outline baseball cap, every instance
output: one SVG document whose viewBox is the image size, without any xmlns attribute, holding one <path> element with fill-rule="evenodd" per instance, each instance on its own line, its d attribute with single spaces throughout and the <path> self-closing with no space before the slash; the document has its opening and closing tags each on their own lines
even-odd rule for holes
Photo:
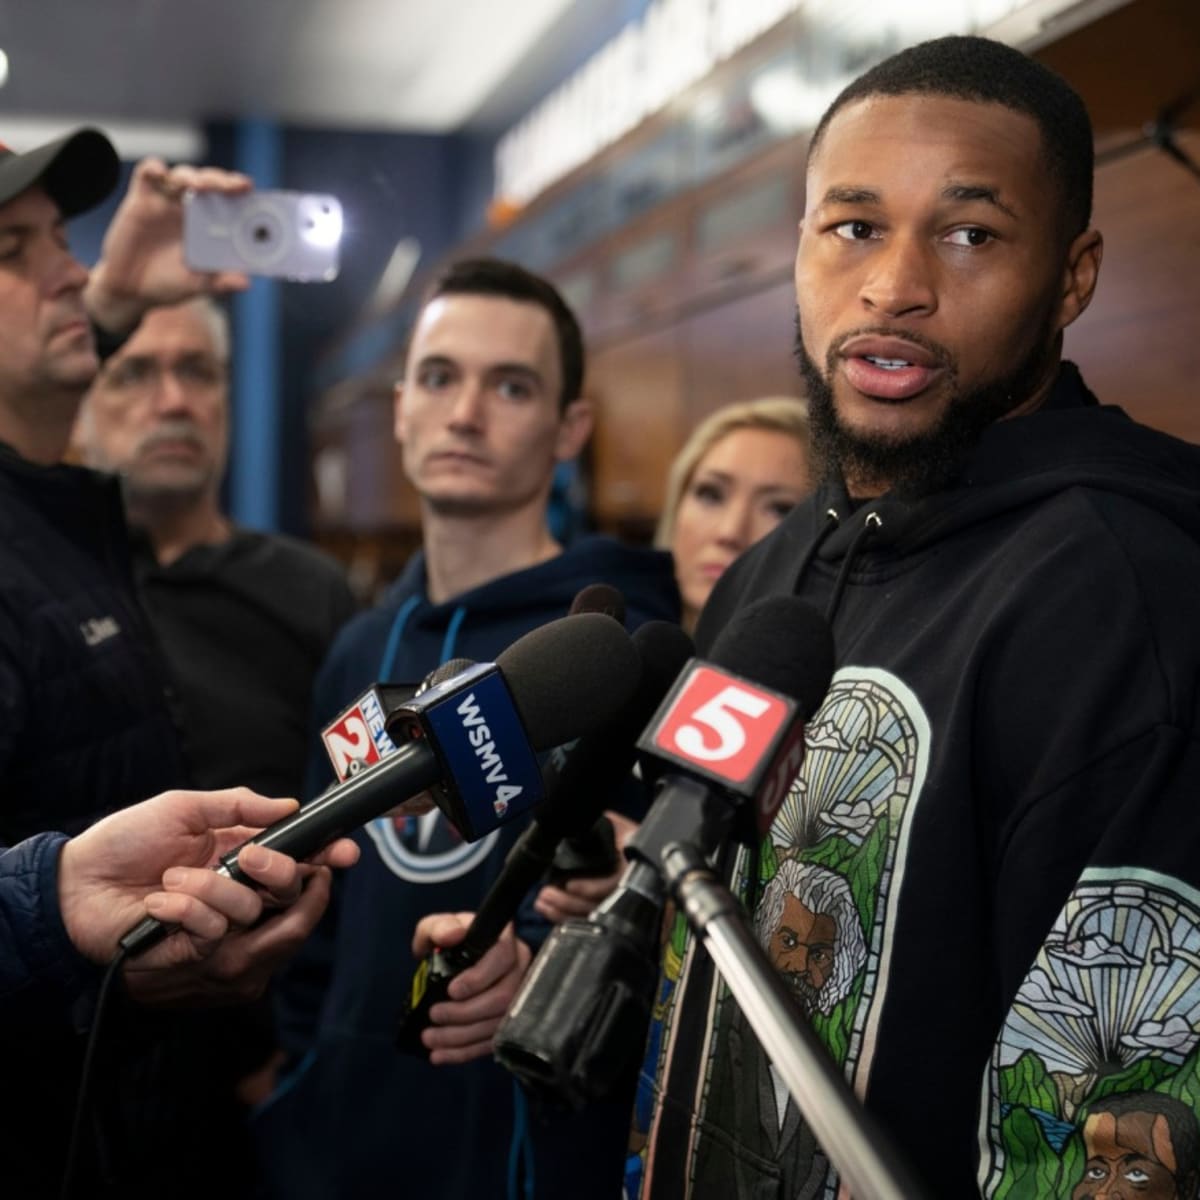
<svg viewBox="0 0 1200 1200">
<path fill-rule="evenodd" d="M 0 143 L 0 204 L 8 202 L 35 184 L 39 184 L 57 205 L 64 217 L 73 216 L 97 205 L 113 191 L 119 178 L 119 158 L 110 140 L 96 128 L 83 128 L 47 144 L 24 153 L 17 153 Z"/>
</svg>

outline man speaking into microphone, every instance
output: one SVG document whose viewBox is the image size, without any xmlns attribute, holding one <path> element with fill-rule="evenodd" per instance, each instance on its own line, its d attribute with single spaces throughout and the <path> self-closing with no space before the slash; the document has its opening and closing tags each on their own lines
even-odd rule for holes
<svg viewBox="0 0 1200 1200">
<path fill-rule="evenodd" d="M 377 1197 L 386 1191 L 451 1200 L 502 1197 L 610 1196 L 618 1185 L 624 1133 L 578 1117 L 539 1127 L 507 1073 L 487 1059 L 494 1031 L 546 926 L 531 915 L 450 985 L 449 1001 L 433 1006 L 432 1025 L 421 1034 L 429 1059 L 398 1054 L 394 1038 L 418 962 L 437 944 L 445 949 L 460 940 L 526 821 L 515 820 L 468 844 L 436 810 L 422 817 L 383 817 L 360 834 L 361 862 L 338 886 L 323 939 L 315 940 L 280 986 L 282 1029 L 293 1065 L 256 1122 L 269 1194 L 298 1199 Z M 510 263 L 479 259 L 453 264 L 432 283 L 418 317 L 396 394 L 395 427 L 407 475 L 420 496 L 423 545 L 379 607 L 349 623 L 337 640 L 316 682 L 315 716 L 327 723 L 378 681 L 416 683 L 450 658 L 489 661 L 527 631 L 566 614 L 577 592 L 596 581 L 614 585 L 624 595 L 631 625 L 679 616 L 670 557 L 588 537 L 563 548 L 550 533 L 546 511 L 555 469 L 577 456 L 592 431 L 592 406 L 581 395 L 585 355 L 577 322 L 552 285 Z M 331 779 L 324 748 L 315 745 L 310 795 Z M 605 1181 L 590 1165 L 603 1159 L 616 1169 Z"/>
<path fill-rule="evenodd" d="M 921 1197 L 1038 1200 L 1048 1196 L 1183 1195 L 1169 1180 L 1181 1163 L 1161 1101 L 1196 1112 L 1200 1006 L 1200 860 L 1196 852 L 1199 785 L 1200 452 L 1098 404 L 1063 353 L 1064 332 L 1089 306 L 1100 270 L 1101 236 L 1091 225 L 1093 135 L 1083 102 L 1065 81 L 1008 45 L 954 36 L 907 49 L 871 69 L 836 98 L 810 137 L 796 270 L 798 347 L 823 485 L 723 576 L 698 624 L 698 650 L 759 597 L 791 592 L 828 614 L 837 652 L 833 682 L 807 733 L 805 763 L 761 843 L 727 854 L 728 878 L 755 912 L 758 937 L 838 1069 L 917 1175 Z M 629 1197 L 728 1200 L 842 1196 L 844 1182 L 694 939 L 679 929 L 666 957 L 628 1180 Z M 1157 1127 L 1154 1156 L 1140 1130 Z"/>
</svg>

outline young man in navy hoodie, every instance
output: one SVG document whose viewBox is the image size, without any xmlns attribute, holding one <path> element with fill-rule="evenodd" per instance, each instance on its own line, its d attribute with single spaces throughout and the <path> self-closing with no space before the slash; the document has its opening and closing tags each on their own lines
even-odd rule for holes
<svg viewBox="0 0 1200 1200">
<path fill-rule="evenodd" d="M 377 1197 L 383 1189 L 439 1198 L 609 1196 L 619 1189 L 622 1137 L 595 1118 L 538 1125 L 511 1077 L 489 1059 L 491 1037 L 529 962 L 537 919 L 508 932 L 485 958 L 453 984 L 450 1003 L 433 1008 L 434 1025 L 423 1034 L 429 1060 L 401 1056 L 394 1047 L 396 1026 L 419 956 L 460 939 L 465 926 L 453 915 L 477 908 L 524 823 L 512 822 L 476 843 L 465 843 L 436 811 L 424 817 L 375 820 L 359 838 L 363 860 L 338 894 L 324 963 L 315 944 L 307 962 L 320 1010 L 298 1004 L 302 971 L 293 972 L 283 991 L 283 1033 L 289 1049 L 302 1058 L 260 1115 L 268 1187 L 287 1197 Z M 593 537 L 560 547 L 547 527 L 547 505 L 555 467 L 577 456 L 592 430 L 591 403 L 581 396 L 585 354 L 576 320 L 552 285 L 514 265 L 490 259 L 455 263 L 431 286 L 411 338 L 404 379 L 396 388 L 396 431 L 407 475 L 420 495 L 423 544 L 380 606 L 350 622 L 338 637 L 317 680 L 315 716 L 329 720 L 376 680 L 416 682 L 451 657 L 487 662 L 524 633 L 566 614 L 578 590 L 600 580 L 622 591 L 632 625 L 649 618 L 677 619 L 678 601 L 669 556 Z M 320 749 L 311 779 L 316 789 L 330 780 Z"/>
<path fill-rule="evenodd" d="M 1154 1119 L 1161 1095 L 1200 1110 L 1200 736 L 1200 452 L 1099 405 L 1062 353 L 1063 332 L 1089 305 L 1101 261 L 1101 237 L 1090 225 L 1093 162 L 1091 126 L 1080 98 L 1059 78 L 1011 48 L 979 38 L 945 38 L 904 51 L 871 70 L 837 97 L 811 138 L 796 270 L 800 361 L 826 477 L 821 489 L 724 575 L 699 623 L 700 654 L 734 613 L 760 596 L 793 592 L 829 613 L 837 654 L 832 686 L 810 725 L 803 769 L 762 844 L 726 848 L 725 870 L 744 896 L 754 875 L 761 941 L 811 951 L 815 925 L 833 962 L 860 945 L 832 1005 L 800 1004 L 846 1078 L 919 1177 L 927 1198 L 1169 1195 L 1161 1180 L 1189 1178 L 1191 1159 Z M 663 977 L 663 1010 L 640 1093 L 629 1194 L 653 1199 L 841 1196 L 830 1161 L 695 942 L 678 929 Z M 772 879 L 806 870 L 836 875 L 853 909 L 812 898 L 793 913 L 763 914 Z M 1139 1121 L 1110 1116 L 1116 1094 Z"/>
</svg>

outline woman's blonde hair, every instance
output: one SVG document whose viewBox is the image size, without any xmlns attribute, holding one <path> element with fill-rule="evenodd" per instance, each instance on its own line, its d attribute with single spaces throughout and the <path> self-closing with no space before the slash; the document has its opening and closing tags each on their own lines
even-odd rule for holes
<svg viewBox="0 0 1200 1200">
<path fill-rule="evenodd" d="M 774 396 L 730 404 L 713 412 L 696 427 L 675 457 L 669 470 L 665 499 L 655 536 L 655 546 L 669 548 L 681 502 L 697 467 L 708 451 L 730 433 L 746 428 L 785 433 L 794 437 L 809 451 L 809 424 L 807 402 L 796 397 Z"/>
</svg>

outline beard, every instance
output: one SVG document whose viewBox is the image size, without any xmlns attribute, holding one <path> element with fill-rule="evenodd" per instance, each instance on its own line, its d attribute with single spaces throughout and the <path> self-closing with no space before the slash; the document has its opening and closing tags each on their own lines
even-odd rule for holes
<svg viewBox="0 0 1200 1200">
<path fill-rule="evenodd" d="M 799 1003 L 805 1015 L 810 1017 L 819 1012 L 827 1015 L 833 1004 L 823 1004 L 821 1000 L 821 988 L 814 987 L 800 972 L 785 972 L 784 980 Z"/>
<path fill-rule="evenodd" d="M 943 370 L 951 393 L 950 401 L 934 427 L 904 438 L 849 429 L 842 423 L 836 411 L 831 381 L 838 365 L 837 345 L 862 334 L 895 335 L 896 329 L 866 326 L 844 335 L 827 353 L 824 371 L 809 355 L 803 344 L 799 308 L 796 315 L 795 354 L 799 371 L 807 389 L 813 454 L 824 478 L 862 481 L 873 491 L 889 491 L 904 499 L 916 499 L 945 488 L 954 478 L 986 429 L 1031 397 L 1044 376 L 1059 336 L 1049 303 L 1034 326 L 1038 332 L 1025 356 L 1006 374 L 967 391 L 961 390 L 955 358 L 944 346 L 906 330 L 903 337 L 926 350 Z"/>
<path fill-rule="evenodd" d="M 214 486 L 219 467 L 202 437 L 189 420 L 170 420 L 161 423 L 137 445 L 131 462 L 122 466 L 101 461 L 92 464 L 119 472 L 126 501 L 133 509 L 164 515 L 185 511 L 193 506 Z M 160 442 L 191 442 L 202 454 L 198 460 L 186 463 L 141 462 L 142 456 Z"/>
</svg>

